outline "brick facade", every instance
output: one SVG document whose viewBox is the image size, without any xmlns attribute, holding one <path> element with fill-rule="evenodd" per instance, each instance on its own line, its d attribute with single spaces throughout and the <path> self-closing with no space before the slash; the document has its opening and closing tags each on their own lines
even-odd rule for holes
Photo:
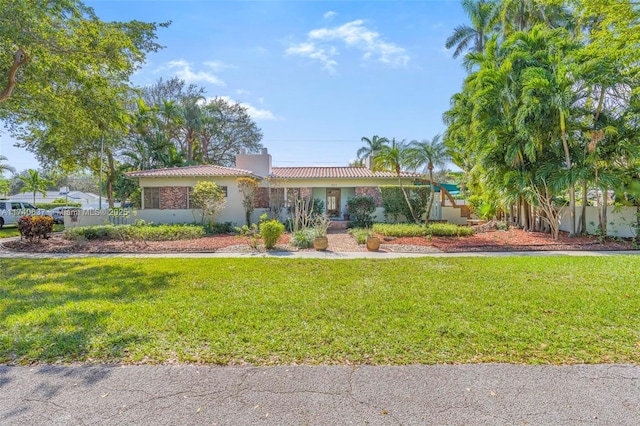
<svg viewBox="0 0 640 426">
<path fill-rule="evenodd" d="M 189 191 L 189 187 L 183 186 L 173 186 L 169 187 L 159 187 L 159 209 L 188 209 Z"/>
<path fill-rule="evenodd" d="M 258 187 L 255 194 L 254 199 L 254 208 L 269 208 L 269 188 L 265 187 Z"/>
<path fill-rule="evenodd" d="M 381 195 L 378 187 L 355 187 L 355 196 L 369 196 L 373 198 L 375 202 L 375 207 L 382 207 Z"/>
</svg>

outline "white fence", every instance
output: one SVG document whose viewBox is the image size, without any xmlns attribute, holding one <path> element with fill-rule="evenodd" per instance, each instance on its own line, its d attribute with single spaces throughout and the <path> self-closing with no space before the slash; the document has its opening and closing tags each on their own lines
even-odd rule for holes
<svg viewBox="0 0 640 426">
<path fill-rule="evenodd" d="M 636 236 L 636 207 L 619 207 L 609 206 L 607 212 L 607 235 L 611 237 L 616 237 L 631 238 Z M 592 235 L 596 234 L 599 223 L 598 214 L 598 207 L 592 206 L 586 206 L 586 215 L 587 233 Z M 570 218 L 568 209 L 564 208 L 560 211 L 561 219 L 560 230 L 570 232 Z M 581 206 L 576 206 L 576 227 L 580 220 Z"/>
</svg>

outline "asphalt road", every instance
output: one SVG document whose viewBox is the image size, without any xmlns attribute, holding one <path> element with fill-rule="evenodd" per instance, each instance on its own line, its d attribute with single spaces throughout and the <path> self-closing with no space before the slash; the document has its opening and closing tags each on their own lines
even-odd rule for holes
<svg viewBox="0 0 640 426">
<path fill-rule="evenodd" d="M 400 366 L 379 367 L 315 366 L 242 367 L 181 366 L 68 366 L 0 367 L 0 425 L 355 425 L 583 425 L 640 425 L 640 366 L 620 365 L 536 366 L 499 364 Z"/>
</svg>

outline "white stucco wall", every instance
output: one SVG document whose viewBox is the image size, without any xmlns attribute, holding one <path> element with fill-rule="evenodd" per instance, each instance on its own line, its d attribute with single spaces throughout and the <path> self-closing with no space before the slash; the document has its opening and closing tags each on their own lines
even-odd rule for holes
<svg viewBox="0 0 640 426">
<path fill-rule="evenodd" d="M 236 177 L 213 178 L 201 177 L 203 178 L 140 178 L 140 187 L 147 187 L 183 186 L 194 187 L 199 181 L 208 181 L 216 183 L 219 186 L 227 186 L 227 196 L 226 203 L 223 209 L 215 218 L 215 222 L 223 222 L 242 223 L 244 220 L 244 209 L 242 206 L 242 196 L 236 184 Z M 181 219 L 186 217 L 182 214 L 174 214 L 172 213 L 181 210 L 165 209 L 152 209 L 159 212 L 166 212 L 166 221 L 176 220 L 176 222 L 161 222 L 160 217 L 153 222 L 157 223 L 184 223 Z M 143 212 L 150 209 L 143 208 L 139 212 Z M 148 213 L 156 218 L 155 213 Z M 192 217 L 188 222 L 194 222 Z M 185 211 L 191 212 L 191 209 Z"/>
<path fill-rule="evenodd" d="M 609 206 L 607 212 L 607 236 L 614 237 L 631 238 L 635 236 L 636 232 L 632 225 L 636 220 L 636 207 L 617 207 Z M 596 229 L 599 223 L 598 214 L 598 207 L 594 206 L 586 206 L 586 213 L 587 232 L 590 234 L 596 234 Z M 564 208 L 561 211 L 560 230 L 569 232 L 570 229 L 568 209 Z M 581 207 L 577 205 L 576 210 L 576 226 L 580 219 Z"/>
<path fill-rule="evenodd" d="M 466 225 L 468 217 L 463 217 L 460 215 L 461 209 L 450 206 L 443 206 L 441 210 L 441 220 L 445 220 L 450 223 L 461 225 Z"/>
</svg>

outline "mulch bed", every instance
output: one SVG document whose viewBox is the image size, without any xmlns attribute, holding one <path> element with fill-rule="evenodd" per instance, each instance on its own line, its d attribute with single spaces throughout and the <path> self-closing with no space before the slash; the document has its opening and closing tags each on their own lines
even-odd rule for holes
<svg viewBox="0 0 640 426">
<path fill-rule="evenodd" d="M 579 237 L 569 238 L 567 233 L 562 232 L 557 240 L 553 240 L 549 234 L 537 232 L 529 232 L 518 229 L 511 229 L 507 231 L 496 230 L 478 233 L 468 237 L 432 237 L 386 238 L 381 236 L 383 251 L 410 252 L 467 252 L 490 251 L 528 251 L 579 250 L 592 251 L 615 250 L 635 250 L 632 240 L 619 240 L 609 239 L 602 241 L 596 237 Z M 48 239 L 35 243 L 17 240 L 3 242 L 1 246 L 14 251 L 40 253 L 152 253 L 235 252 L 245 253 L 266 251 L 262 245 L 253 250 L 245 240 L 234 235 L 219 235 L 190 240 L 143 242 L 129 242 L 98 240 L 87 241 L 79 243 L 66 240 L 58 233 Z M 329 250 L 336 252 L 357 251 L 366 251 L 365 246 L 358 246 L 350 235 L 341 233 L 332 235 Z M 275 251 L 299 251 L 299 249 L 290 245 L 290 235 L 285 233 L 275 247 Z"/>
<path fill-rule="evenodd" d="M 609 250 L 634 250 L 632 240 L 621 240 L 607 239 L 603 241 L 594 236 L 579 236 L 570 238 L 566 232 L 560 232 L 559 238 L 555 240 L 547 233 L 525 231 L 520 229 L 510 229 L 506 231 L 495 230 L 479 233 L 466 237 L 431 237 L 389 238 L 382 237 L 384 244 L 397 244 L 427 246 L 436 248 L 443 252 L 467 252 L 490 251 L 551 251 L 580 250 L 594 251 Z"/>
</svg>

